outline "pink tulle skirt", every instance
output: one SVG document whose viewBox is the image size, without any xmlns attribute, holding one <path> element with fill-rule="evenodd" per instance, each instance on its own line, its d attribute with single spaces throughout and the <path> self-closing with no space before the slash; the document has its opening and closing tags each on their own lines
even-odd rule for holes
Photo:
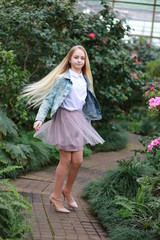
<svg viewBox="0 0 160 240">
<path fill-rule="evenodd" d="M 40 128 L 34 135 L 34 137 L 40 139 L 45 142 L 52 145 L 57 147 L 59 149 L 66 151 L 78 151 L 83 150 L 83 145 L 86 144 L 94 145 L 99 143 L 103 144 L 105 142 L 104 141 L 101 137 L 86 119 L 84 115 L 82 110 L 67 111 L 69 110 L 63 108 L 59 108 L 58 110 L 51 120 L 43 124 Z"/>
</svg>

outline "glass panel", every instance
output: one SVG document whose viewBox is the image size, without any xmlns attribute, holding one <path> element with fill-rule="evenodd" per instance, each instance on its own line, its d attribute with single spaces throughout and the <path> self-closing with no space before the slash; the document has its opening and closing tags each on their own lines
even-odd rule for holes
<svg viewBox="0 0 160 240">
<path fill-rule="evenodd" d="M 151 28 L 152 24 L 151 22 L 143 21 L 129 20 L 128 23 L 130 25 L 131 29 L 130 34 L 137 35 L 150 36 L 151 32 Z"/>
<path fill-rule="evenodd" d="M 128 20 L 136 20 L 145 21 L 152 21 L 152 18 L 153 6 L 149 6 L 139 5 L 136 7 L 133 5 L 123 4 L 119 3 L 115 3 L 114 9 L 118 11 L 117 13 L 117 17 L 120 18 L 126 18 Z"/>
<path fill-rule="evenodd" d="M 160 46 L 160 39 L 153 38 L 152 41 L 153 44 L 157 46 Z"/>
<path fill-rule="evenodd" d="M 155 15 L 155 19 L 153 32 L 153 36 L 156 37 L 160 37 L 160 7 L 156 7 Z"/>
<path fill-rule="evenodd" d="M 154 0 L 115 0 L 115 2 L 120 2 L 129 3 L 130 1 L 131 4 L 135 3 L 135 5 L 141 4 L 145 3 L 143 4 L 153 4 L 154 2 Z"/>
</svg>

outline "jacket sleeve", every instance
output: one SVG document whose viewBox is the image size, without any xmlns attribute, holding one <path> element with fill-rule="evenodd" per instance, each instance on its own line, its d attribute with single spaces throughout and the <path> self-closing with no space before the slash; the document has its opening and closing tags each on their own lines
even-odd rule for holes
<svg viewBox="0 0 160 240">
<path fill-rule="evenodd" d="M 57 79 L 55 79 L 55 81 L 50 91 L 45 98 L 42 103 L 38 111 L 37 116 L 36 115 L 35 121 L 39 120 L 43 122 L 44 122 L 49 110 L 50 110 L 53 104 L 54 98 L 55 100 L 56 91 Z"/>
</svg>

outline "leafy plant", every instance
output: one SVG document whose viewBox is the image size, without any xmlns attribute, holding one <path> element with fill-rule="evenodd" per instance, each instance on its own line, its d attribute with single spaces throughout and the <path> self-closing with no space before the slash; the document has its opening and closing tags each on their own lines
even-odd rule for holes
<svg viewBox="0 0 160 240">
<path fill-rule="evenodd" d="M 156 194 L 153 195 L 153 188 L 149 185 L 143 185 L 143 178 L 146 176 L 150 177 L 152 180 L 153 174 L 156 174 L 156 170 L 152 167 L 145 161 L 140 160 L 139 158 L 135 159 L 133 157 L 128 161 L 123 160 L 119 162 L 118 166 L 113 169 L 107 171 L 102 178 L 89 182 L 84 188 L 83 193 L 83 197 L 85 197 L 89 203 L 93 211 L 96 215 L 102 224 L 104 228 L 108 231 L 111 238 L 116 239 L 124 240 L 125 239 L 133 239 L 133 236 L 136 232 L 137 234 L 135 239 L 139 240 L 144 239 L 152 239 L 159 240 L 159 214 L 160 202 Z M 117 235 L 119 232 L 121 228 L 122 230 L 121 234 Z M 154 192 L 157 194 L 157 191 Z"/>
<path fill-rule="evenodd" d="M 129 199 L 123 196 L 116 196 L 114 202 L 118 205 L 122 207 L 118 210 L 118 212 L 121 216 L 125 218 L 128 217 L 135 219 L 135 227 L 143 228 L 144 229 L 148 229 L 159 235 L 159 231 L 155 232 L 155 225 L 157 228 L 157 224 L 159 221 L 159 214 L 158 214 L 160 210 L 160 200 L 152 195 L 151 188 L 141 185 L 138 189 L 136 196 L 132 199 Z"/>
<path fill-rule="evenodd" d="M 30 204 L 29 199 L 25 198 L 17 192 L 17 190 L 14 186 L 14 185 L 10 183 L 10 180 L 6 179 L 2 179 L 2 176 L 8 172 L 15 170 L 20 167 L 16 166 L 8 167 L 0 171 L 0 235 L 1 239 L 6 239 L 10 240 L 12 239 L 21 240 L 25 233 L 29 233 L 30 237 L 32 237 L 31 227 L 32 229 L 32 227 L 29 221 L 31 214 L 29 213 L 32 209 L 31 205 Z M 4 190 L 4 186 L 5 188 L 7 190 Z"/>
<path fill-rule="evenodd" d="M 100 151 L 115 151 L 124 148 L 128 142 L 128 133 L 117 124 L 116 123 L 110 124 L 103 123 L 97 130 L 98 132 L 102 137 L 105 141 L 103 145 L 99 144 L 94 147 L 93 148 L 93 149 L 95 152 Z"/>
<path fill-rule="evenodd" d="M 147 62 L 146 66 L 146 70 L 148 71 L 152 78 L 153 77 L 159 77 L 160 75 L 160 59 L 155 59 L 157 60 Z"/>
<path fill-rule="evenodd" d="M 24 99 L 23 100 L 18 98 L 20 91 L 25 84 L 27 84 L 30 73 L 26 71 L 22 71 L 20 67 L 16 65 L 16 57 L 13 51 L 9 51 L 3 50 L 1 44 L 0 45 L 0 54 L 1 70 L 0 79 L 1 91 L 0 100 L 1 104 L 6 111 L 8 116 L 13 120 L 20 125 L 24 124 L 27 121 L 33 121 L 33 113 L 27 109 L 26 103 Z M 1 122 L 5 125 L 8 122 Z M 3 128 L 5 127 L 4 125 Z"/>
<path fill-rule="evenodd" d="M 40 169 L 42 166 L 56 162 L 59 158 L 58 149 L 54 148 L 47 144 L 45 144 L 33 138 L 33 132 L 29 133 L 24 132 L 20 131 L 18 135 L 18 130 L 14 122 L 9 119 L 5 113 L 4 110 L 0 109 L 0 130 L 1 134 L 0 151 L 0 168 L 2 169 L 7 166 L 23 166 L 19 169 L 15 169 L 10 172 L 6 172 L 5 175 L 13 178 L 19 175 L 28 171 Z M 6 121 L 3 123 L 4 119 Z"/>
<path fill-rule="evenodd" d="M 137 240 L 157 240 L 157 238 L 153 236 L 153 234 L 148 231 L 144 231 L 140 229 L 130 227 L 120 226 L 117 225 L 114 229 L 113 228 L 110 234 L 110 236 L 112 240 L 118 240 L 116 239 L 123 240 L 134 240 L 132 239 Z"/>
</svg>

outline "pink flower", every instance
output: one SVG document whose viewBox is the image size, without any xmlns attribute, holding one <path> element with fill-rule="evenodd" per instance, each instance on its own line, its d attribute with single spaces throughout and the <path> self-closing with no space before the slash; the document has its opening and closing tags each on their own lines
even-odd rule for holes
<svg viewBox="0 0 160 240">
<path fill-rule="evenodd" d="M 154 91 L 154 87 L 152 85 L 151 90 L 152 91 Z"/>
<path fill-rule="evenodd" d="M 145 93 L 145 95 L 149 93 L 149 91 L 148 89 Z"/>
<path fill-rule="evenodd" d="M 103 40 L 103 44 L 106 44 L 106 42 L 107 41 Z"/>
<path fill-rule="evenodd" d="M 149 101 L 149 108 L 160 106 L 160 97 L 154 97 L 156 98 L 151 98 Z"/>
<path fill-rule="evenodd" d="M 133 73 L 134 77 L 137 77 L 137 73 Z"/>
<path fill-rule="evenodd" d="M 121 27 L 123 27 L 123 23 L 121 23 Z"/>
<path fill-rule="evenodd" d="M 114 8 L 111 6 L 109 6 L 110 10 L 112 10 Z"/>
<path fill-rule="evenodd" d="M 149 43 L 148 41 L 147 46 L 150 47 L 151 45 L 150 41 Z"/>
<path fill-rule="evenodd" d="M 97 48 L 97 45 L 94 47 Z"/>
<path fill-rule="evenodd" d="M 148 150 L 151 151 L 153 147 L 152 145 L 148 145 Z"/>
<path fill-rule="evenodd" d="M 137 54 L 133 53 L 132 54 L 132 58 L 137 58 Z"/>
<path fill-rule="evenodd" d="M 160 84 L 159 82 L 159 86 L 160 88 Z"/>
<path fill-rule="evenodd" d="M 159 144 L 159 141 L 156 139 L 152 141 L 151 144 L 153 146 L 155 146 Z"/>
<path fill-rule="evenodd" d="M 95 36 L 96 35 L 92 32 L 90 33 L 89 34 L 90 39 L 93 39 Z"/>
<path fill-rule="evenodd" d="M 132 77 L 132 73 L 130 73 L 130 77 Z"/>
<path fill-rule="evenodd" d="M 48 6 L 48 9 L 52 8 L 50 7 L 52 6 Z"/>
<path fill-rule="evenodd" d="M 28 103 L 29 107 L 31 105 L 31 101 L 29 101 Z"/>
</svg>

